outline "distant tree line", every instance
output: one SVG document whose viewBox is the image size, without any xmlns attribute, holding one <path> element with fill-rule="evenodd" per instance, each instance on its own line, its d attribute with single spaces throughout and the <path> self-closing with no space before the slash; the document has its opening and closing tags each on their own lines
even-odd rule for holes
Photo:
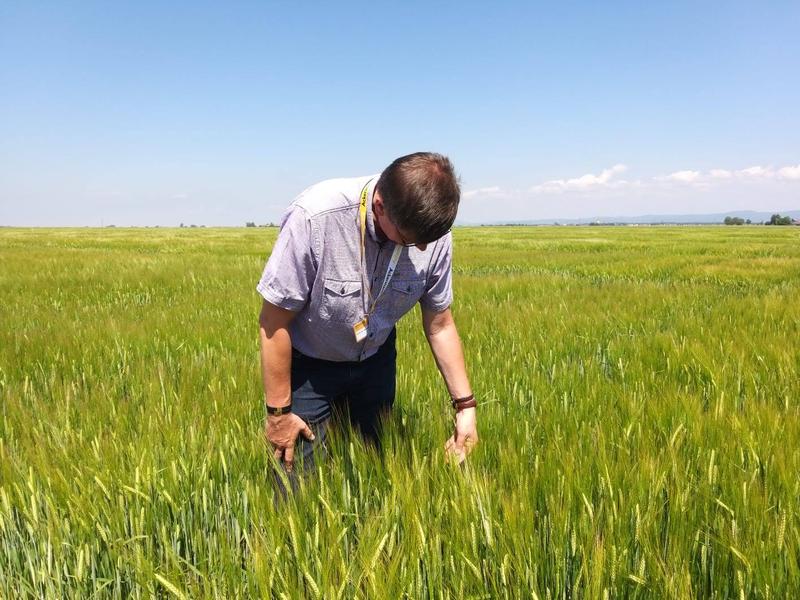
<svg viewBox="0 0 800 600">
<path fill-rule="evenodd" d="M 768 222 L 765 222 L 765 225 L 792 225 L 792 218 L 789 216 L 782 216 L 779 214 L 773 214 Z"/>
<path fill-rule="evenodd" d="M 779 214 L 773 214 L 769 221 L 762 222 L 765 225 L 793 225 L 793 219 L 789 216 L 783 216 Z M 725 225 L 738 225 L 751 224 L 751 220 L 738 217 L 726 216 L 723 221 Z"/>
<path fill-rule="evenodd" d="M 749 219 L 746 220 L 740 217 L 736 217 L 726 216 L 724 220 L 724 225 L 738 225 L 751 224 L 751 220 Z"/>
</svg>

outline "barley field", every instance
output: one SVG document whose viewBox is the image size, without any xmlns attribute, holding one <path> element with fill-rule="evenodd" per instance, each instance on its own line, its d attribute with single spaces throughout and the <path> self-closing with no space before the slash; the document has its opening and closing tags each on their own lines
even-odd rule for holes
<svg viewBox="0 0 800 600">
<path fill-rule="evenodd" d="M 275 505 L 271 460 L 264 446 L 257 320 L 261 299 L 254 290 L 277 229 L 0 229 L 0 598 L 786 598 L 800 593 L 800 227 L 747 227 L 541 227 L 463 228 L 455 230 L 455 312 L 478 405 L 480 443 L 463 469 L 445 463 L 442 448 L 451 428 L 452 411 L 414 310 L 398 324 L 398 395 L 382 459 L 346 430 L 333 437 L 332 457 L 285 504 Z"/>
</svg>

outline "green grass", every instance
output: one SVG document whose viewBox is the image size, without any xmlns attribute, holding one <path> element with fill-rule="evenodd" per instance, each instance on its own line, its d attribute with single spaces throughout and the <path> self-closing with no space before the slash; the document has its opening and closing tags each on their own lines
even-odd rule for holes
<svg viewBox="0 0 800 600">
<path fill-rule="evenodd" d="M 346 431 L 335 437 L 331 458 L 288 504 L 276 508 L 264 439 L 257 328 L 260 299 L 254 289 L 277 231 L 273 229 L 164 229 L 44 230 L 0 229 L 0 598 L 176 597 L 411 598 L 794 597 L 800 593 L 800 236 L 799 228 L 638 228 L 564 227 L 456 229 L 455 313 L 478 399 L 481 442 L 464 470 L 444 464 L 442 447 L 450 431 L 451 409 L 414 311 L 399 323 L 398 395 L 383 462 Z"/>
</svg>

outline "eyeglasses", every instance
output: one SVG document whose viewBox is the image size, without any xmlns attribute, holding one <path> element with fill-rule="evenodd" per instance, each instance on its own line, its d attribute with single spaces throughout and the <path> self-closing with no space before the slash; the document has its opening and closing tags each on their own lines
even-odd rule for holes
<svg viewBox="0 0 800 600">
<path fill-rule="evenodd" d="M 420 245 L 426 246 L 428 244 L 434 242 L 409 242 L 405 239 L 400 231 L 399 227 L 386 215 L 387 220 L 393 227 L 397 235 L 400 240 L 400 245 L 404 247 L 414 247 Z M 448 229 L 441 237 L 451 232 L 451 229 Z"/>
<path fill-rule="evenodd" d="M 418 244 L 415 242 L 411 242 L 413 243 L 406 242 L 402 235 L 400 233 L 398 229 L 397 231 L 398 237 L 399 237 L 401 241 L 401 245 L 404 247 L 414 247 Z"/>
<path fill-rule="evenodd" d="M 401 241 L 401 245 L 405 247 L 414 247 L 420 245 L 426 245 L 434 242 L 427 242 L 423 244 L 418 242 L 414 242 L 410 243 L 406 242 L 399 230 L 396 226 L 394 226 Z M 449 229 L 439 237 L 443 237 L 452 231 Z"/>
<path fill-rule="evenodd" d="M 413 247 L 417 245 L 417 242 L 407 242 L 401 233 L 398 227 L 394 223 L 387 215 L 387 219 L 391 224 L 400 240 L 400 245 L 404 247 Z"/>
</svg>

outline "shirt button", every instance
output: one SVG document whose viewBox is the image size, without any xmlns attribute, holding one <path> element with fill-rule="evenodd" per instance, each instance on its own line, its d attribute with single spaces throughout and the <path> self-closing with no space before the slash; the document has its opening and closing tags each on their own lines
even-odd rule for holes
<svg viewBox="0 0 800 600">
<path fill-rule="evenodd" d="M 344 286 L 341 288 L 341 292 L 339 293 L 344 294 L 345 292 L 345 288 Z"/>
</svg>

